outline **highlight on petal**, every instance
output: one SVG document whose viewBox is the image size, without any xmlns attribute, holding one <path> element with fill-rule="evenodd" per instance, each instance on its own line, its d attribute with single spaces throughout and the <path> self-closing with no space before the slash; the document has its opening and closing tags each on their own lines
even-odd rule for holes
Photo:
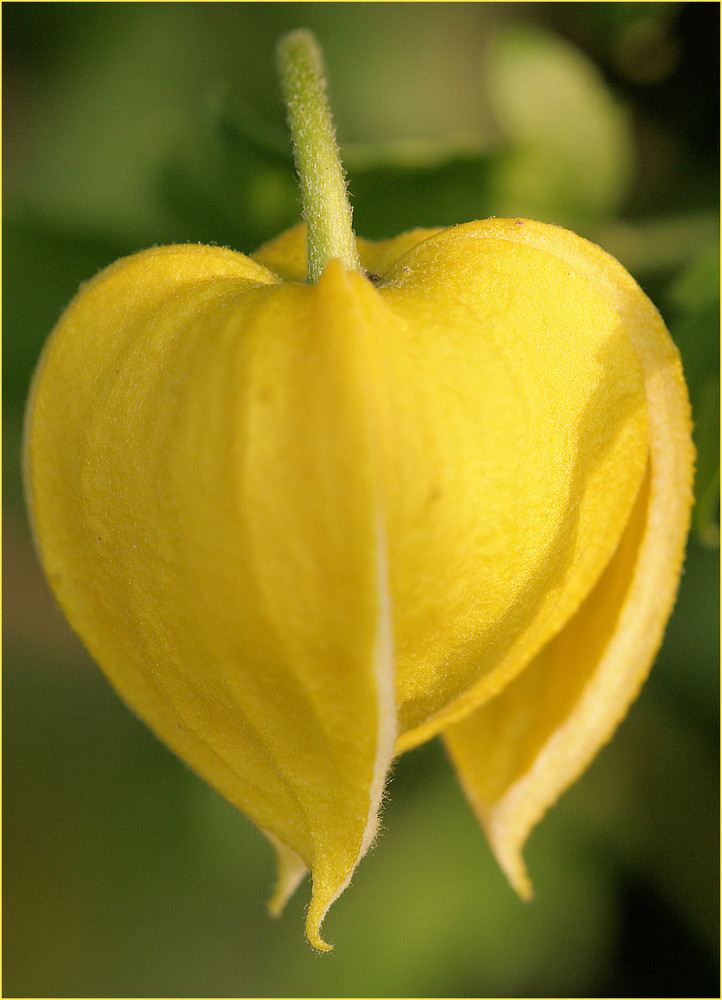
<svg viewBox="0 0 722 1000">
<path fill-rule="evenodd" d="M 612 735 L 645 680 L 658 649 L 676 595 L 691 511 L 693 462 L 689 405 L 678 354 L 657 311 L 623 268 L 601 250 L 565 231 L 525 221 L 524 226 L 502 221 L 490 225 L 496 235 L 500 225 L 507 227 L 507 238 L 547 249 L 587 277 L 616 311 L 640 359 L 644 376 L 649 424 L 649 448 L 646 475 L 620 543 L 593 590 L 567 624 L 504 691 L 446 731 L 443 736 L 466 793 L 489 838 L 500 865 L 522 897 L 532 892 L 520 852 L 532 828 Z M 482 234 L 489 224 L 478 224 Z"/>
<path fill-rule="evenodd" d="M 301 861 L 314 877 L 307 937 L 321 950 L 320 922 L 371 842 L 396 736 L 389 598 L 374 419 L 377 353 L 357 299 L 374 291 L 361 275 L 349 276 L 333 261 L 318 286 L 279 285 L 271 272 L 245 257 L 213 248 L 167 248 L 123 260 L 93 280 L 65 312 L 46 350 L 30 402 L 26 440 L 26 477 L 38 547 L 56 595 L 70 622 L 120 693 L 162 739 L 220 792 L 284 846 L 276 909 L 298 879 Z"/>
</svg>

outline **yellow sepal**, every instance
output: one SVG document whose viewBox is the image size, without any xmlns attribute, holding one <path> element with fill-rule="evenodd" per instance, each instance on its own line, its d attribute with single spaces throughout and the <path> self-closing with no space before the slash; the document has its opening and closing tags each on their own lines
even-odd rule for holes
<svg viewBox="0 0 722 1000">
<path fill-rule="evenodd" d="M 648 675 L 676 596 L 690 518 L 694 458 L 688 397 L 677 352 L 656 309 L 623 268 L 600 249 L 563 230 L 528 223 L 523 229 L 509 227 L 507 237 L 549 251 L 589 279 L 619 316 L 620 324 L 638 354 L 644 375 L 649 421 L 649 445 L 646 474 L 632 513 L 612 560 L 588 597 L 562 630 L 503 692 L 445 732 L 445 741 L 468 798 L 486 831 L 495 854 L 514 887 L 523 897 L 532 893 L 521 852 L 529 833 L 562 792 L 577 778 L 612 735 Z"/>
<path fill-rule="evenodd" d="M 395 719 L 385 540 L 375 455 L 373 346 L 359 317 L 358 298 L 374 292 L 365 280 L 332 262 L 318 286 L 282 285 L 264 268 L 241 255 L 213 248 L 168 246 L 118 262 L 85 287 L 60 320 L 39 368 L 29 409 L 26 455 L 27 485 L 36 537 L 49 580 L 70 622 L 124 698 L 177 753 L 243 812 L 304 860 L 314 879 L 307 935 L 321 949 L 320 920 L 373 840 L 379 803 L 393 750 Z"/>
</svg>

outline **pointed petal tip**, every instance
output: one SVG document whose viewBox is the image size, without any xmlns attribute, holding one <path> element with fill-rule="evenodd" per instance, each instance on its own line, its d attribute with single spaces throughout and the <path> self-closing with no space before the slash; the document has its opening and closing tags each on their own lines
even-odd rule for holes
<svg viewBox="0 0 722 1000">
<path fill-rule="evenodd" d="M 489 838 L 495 858 L 508 880 L 512 888 L 523 902 L 530 902 L 534 894 L 533 887 L 519 848 L 515 847 L 509 848 L 502 844 L 494 842 L 490 834 Z"/>
<path fill-rule="evenodd" d="M 282 914 L 286 906 L 296 887 L 297 883 L 290 885 L 279 877 L 278 881 L 271 896 L 267 901 L 266 906 L 268 914 L 274 918 L 279 918 Z M 304 871 L 300 877 L 303 877 Z"/>
<path fill-rule="evenodd" d="M 508 823 L 508 817 L 490 810 L 482 804 L 472 788 L 464 784 L 462 778 L 462 785 L 483 829 L 492 852 L 497 863 L 514 891 L 523 902 L 530 902 L 534 895 L 534 890 L 522 854 L 525 845 L 533 825 L 517 823 L 512 826 Z"/>
<path fill-rule="evenodd" d="M 327 903 L 322 903 L 315 895 L 312 899 L 308 910 L 305 929 L 305 933 L 307 940 L 312 947 L 318 951 L 323 952 L 328 952 L 332 951 L 334 946 L 329 944 L 321 937 L 320 930 L 325 915 L 333 900 Z"/>
<path fill-rule="evenodd" d="M 300 856 L 293 850 L 279 840 L 274 834 L 266 830 L 265 834 L 273 846 L 276 854 L 277 870 L 277 878 L 276 885 L 272 894 L 266 905 L 269 913 L 272 917 L 280 917 L 287 903 L 307 873 L 306 865 Z"/>
</svg>

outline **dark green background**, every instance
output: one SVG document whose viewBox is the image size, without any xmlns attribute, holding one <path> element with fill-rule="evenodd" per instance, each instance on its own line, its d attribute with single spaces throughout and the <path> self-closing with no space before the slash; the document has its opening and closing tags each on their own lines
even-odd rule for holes
<svg viewBox="0 0 722 1000">
<path fill-rule="evenodd" d="M 4 995 L 15 996 L 717 996 L 718 985 L 718 592 L 719 279 L 718 194 L 719 8 L 717 4 L 336 4 L 47 4 L 5 3 L 4 22 L 4 815 Z M 158 242 L 212 240 L 246 252 L 298 219 L 298 204 L 272 55 L 278 34 L 297 25 L 314 28 L 326 52 L 333 105 L 360 235 L 389 236 L 406 228 L 516 213 L 568 225 L 616 254 L 658 303 L 682 352 L 692 395 L 699 457 L 696 521 L 679 602 L 652 678 L 613 742 L 535 832 L 526 851 L 537 897 L 527 906 L 517 900 L 497 870 L 438 743 L 401 758 L 392 781 L 380 840 L 324 923 L 336 952 L 320 957 L 302 939 L 306 883 L 277 922 L 263 910 L 273 879 L 273 854 L 256 829 L 191 774 L 125 709 L 66 627 L 39 574 L 25 526 L 19 474 L 21 416 L 30 376 L 43 341 L 81 281 L 118 256 Z"/>
</svg>

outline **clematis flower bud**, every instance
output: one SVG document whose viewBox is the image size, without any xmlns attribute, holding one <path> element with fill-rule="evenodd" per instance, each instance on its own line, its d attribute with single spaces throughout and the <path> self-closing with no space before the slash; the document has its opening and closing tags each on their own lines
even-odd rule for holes
<svg viewBox="0 0 722 1000">
<path fill-rule="evenodd" d="M 674 601 L 689 521 L 693 461 L 688 400 L 677 353 L 657 312 L 626 271 L 603 251 L 563 229 L 519 219 L 477 222 L 441 230 L 420 230 L 377 244 L 356 240 L 364 275 L 331 258 L 316 285 L 306 284 L 305 227 L 293 229 L 249 257 L 214 246 L 158 247 L 119 261 L 83 287 L 60 320 L 38 365 L 27 413 L 25 467 L 28 504 L 41 561 L 68 620 L 125 700 L 177 754 L 267 833 L 279 854 L 279 883 L 272 905 L 278 911 L 307 869 L 314 880 L 306 936 L 321 950 L 320 921 L 373 842 L 384 785 L 395 755 L 442 733 L 467 795 L 507 876 L 522 895 L 530 890 L 520 851 L 531 828 L 611 736 L 649 671 Z"/>
</svg>

